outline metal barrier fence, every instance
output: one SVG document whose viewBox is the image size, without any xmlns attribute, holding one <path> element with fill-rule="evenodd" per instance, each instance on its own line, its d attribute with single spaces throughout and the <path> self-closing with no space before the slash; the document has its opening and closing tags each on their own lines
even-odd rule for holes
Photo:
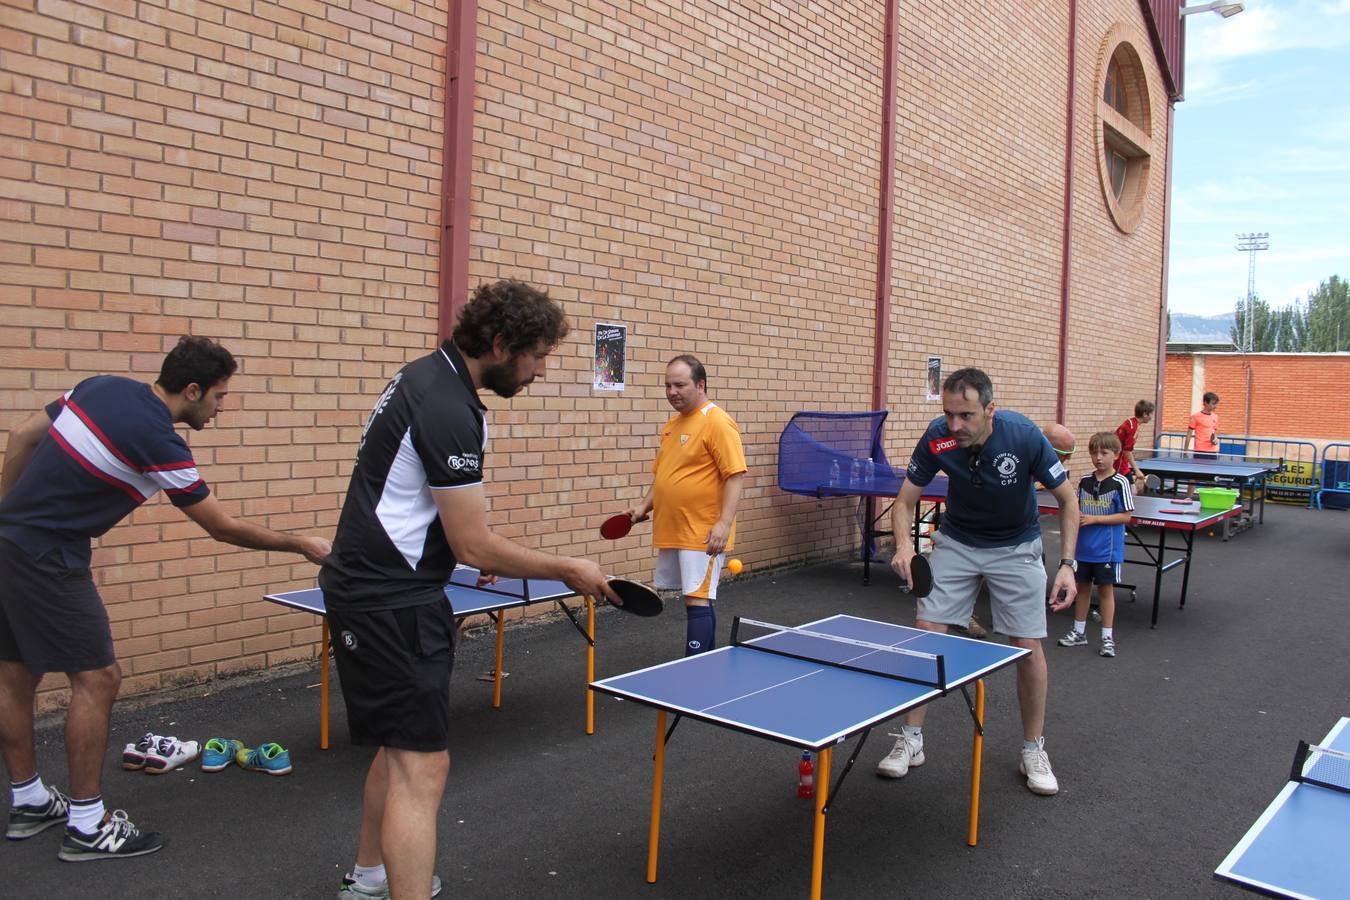
<svg viewBox="0 0 1350 900">
<path fill-rule="evenodd" d="M 1268 476 L 1265 481 L 1265 496 L 1272 501 L 1298 504 L 1313 507 L 1316 495 L 1321 487 L 1319 456 L 1316 445 L 1311 442 L 1287 439 L 1221 435 L 1219 453 L 1253 460 L 1283 460 L 1283 470 Z M 1185 433 L 1165 432 L 1156 436 L 1155 450 L 1180 451 L 1184 445 Z"/>
<path fill-rule="evenodd" d="M 1330 443 L 1324 447 L 1322 454 L 1321 473 L 1317 489 L 1313 496 L 1313 506 L 1322 510 L 1324 496 L 1330 494 L 1333 498 L 1333 505 L 1339 509 L 1350 505 L 1350 443 Z"/>
</svg>

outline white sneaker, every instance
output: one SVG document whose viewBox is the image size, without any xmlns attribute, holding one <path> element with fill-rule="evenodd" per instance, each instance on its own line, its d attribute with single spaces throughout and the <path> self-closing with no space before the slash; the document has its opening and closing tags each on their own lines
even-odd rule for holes
<svg viewBox="0 0 1350 900">
<path fill-rule="evenodd" d="M 162 774 L 197 758 L 200 754 L 198 741 L 180 741 L 174 736 L 160 737 L 154 749 L 145 754 L 144 771 L 148 774 Z"/>
<path fill-rule="evenodd" d="M 901 733 L 888 735 L 897 739 L 894 748 L 879 763 L 876 770 L 878 776 L 889 778 L 900 778 L 905 776 L 911 767 L 923 766 L 925 760 L 922 737 L 914 740 Z"/>
<path fill-rule="evenodd" d="M 1027 778 L 1027 786 L 1032 792 L 1041 795 L 1050 796 L 1058 793 L 1058 784 L 1052 770 L 1048 756 L 1044 749 L 1044 736 L 1038 738 L 1036 749 L 1022 749 L 1019 772 Z"/>
</svg>

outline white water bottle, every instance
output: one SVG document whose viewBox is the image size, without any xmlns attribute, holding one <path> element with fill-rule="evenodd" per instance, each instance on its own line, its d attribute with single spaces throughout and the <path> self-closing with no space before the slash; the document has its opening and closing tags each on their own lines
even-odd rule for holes
<svg viewBox="0 0 1350 900">
<path fill-rule="evenodd" d="M 864 473 L 864 487 L 868 489 L 874 488 L 875 484 L 875 466 L 874 459 L 870 457 L 865 460 L 863 469 Z"/>
<path fill-rule="evenodd" d="M 837 460 L 832 459 L 829 471 L 829 486 L 835 487 L 839 485 L 840 479 L 840 468 Z"/>
<path fill-rule="evenodd" d="M 857 488 L 861 486 L 862 472 L 862 464 L 860 460 L 856 458 L 852 461 L 850 468 L 849 488 Z"/>
</svg>

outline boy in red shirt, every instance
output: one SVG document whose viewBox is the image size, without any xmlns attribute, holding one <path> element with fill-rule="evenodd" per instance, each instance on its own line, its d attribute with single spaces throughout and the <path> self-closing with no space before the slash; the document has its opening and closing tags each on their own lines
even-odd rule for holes
<svg viewBox="0 0 1350 900">
<path fill-rule="evenodd" d="M 1140 425 L 1151 422 L 1156 404 L 1147 400 L 1140 400 L 1135 404 L 1133 416 L 1125 420 L 1114 432 L 1121 443 L 1121 451 L 1115 462 L 1116 471 L 1123 476 L 1133 479 L 1135 492 L 1140 493 L 1144 490 L 1145 474 L 1140 468 L 1134 457 L 1137 436 Z"/>
</svg>

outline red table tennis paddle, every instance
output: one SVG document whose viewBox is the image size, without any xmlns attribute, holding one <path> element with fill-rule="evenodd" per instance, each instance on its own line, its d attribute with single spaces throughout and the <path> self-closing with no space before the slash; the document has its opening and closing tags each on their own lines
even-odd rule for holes
<svg viewBox="0 0 1350 900">
<path fill-rule="evenodd" d="M 1158 511 L 1163 514 L 1185 514 L 1191 511 L 1187 509 L 1175 508 L 1163 508 Z"/>
<path fill-rule="evenodd" d="M 928 596 L 932 589 L 933 584 L 930 564 L 925 556 L 917 554 L 910 560 L 910 578 L 911 582 L 905 589 L 916 597 L 922 598 Z"/>
<path fill-rule="evenodd" d="M 632 614 L 644 617 L 652 617 L 660 614 L 663 610 L 663 602 L 656 591 L 643 583 L 626 579 L 611 578 L 608 583 L 613 591 L 623 603 L 615 607 Z"/>
<path fill-rule="evenodd" d="M 625 536 L 631 531 L 633 522 L 625 512 L 608 518 L 601 524 L 600 531 L 602 537 L 609 540 L 616 540 Z"/>
</svg>

